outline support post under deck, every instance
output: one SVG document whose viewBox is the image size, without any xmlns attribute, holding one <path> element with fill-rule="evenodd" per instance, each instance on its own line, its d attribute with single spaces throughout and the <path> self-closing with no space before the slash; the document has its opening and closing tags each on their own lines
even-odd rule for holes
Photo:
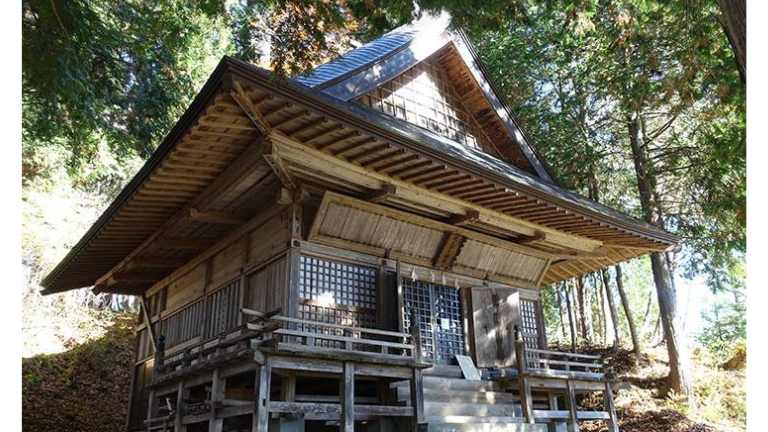
<svg viewBox="0 0 768 432">
<path fill-rule="evenodd" d="M 211 387 L 211 417 L 209 420 L 209 426 L 208 428 L 209 432 L 223 432 L 223 418 L 219 418 L 216 414 L 216 403 L 221 402 L 224 398 L 225 386 L 226 380 L 220 377 L 220 371 L 218 368 L 213 371 Z"/>
<path fill-rule="evenodd" d="M 252 425 L 252 432 L 268 432 L 270 391 L 271 379 L 271 367 L 269 358 L 267 358 L 264 364 L 260 366 L 256 377 L 257 397 L 255 402 L 256 406 L 253 416 Z"/>
<path fill-rule="evenodd" d="M 341 410 L 341 432 L 354 432 L 354 421 L 355 417 L 354 398 L 355 387 L 354 382 L 355 367 L 354 363 L 346 361 L 343 365 L 343 374 L 340 385 L 341 399 L 342 403 Z"/>
</svg>

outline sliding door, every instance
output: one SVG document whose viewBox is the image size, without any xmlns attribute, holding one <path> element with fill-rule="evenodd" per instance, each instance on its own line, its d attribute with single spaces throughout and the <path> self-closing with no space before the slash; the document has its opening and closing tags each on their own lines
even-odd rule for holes
<svg viewBox="0 0 768 432">
<path fill-rule="evenodd" d="M 459 290 L 453 287 L 407 278 L 403 278 L 404 315 L 403 319 L 405 331 L 410 332 L 414 317 L 420 333 L 422 352 L 425 358 L 439 364 L 455 364 L 455 355 L 466 355 L 466 348 L 463 315 Z"/>
</svg>

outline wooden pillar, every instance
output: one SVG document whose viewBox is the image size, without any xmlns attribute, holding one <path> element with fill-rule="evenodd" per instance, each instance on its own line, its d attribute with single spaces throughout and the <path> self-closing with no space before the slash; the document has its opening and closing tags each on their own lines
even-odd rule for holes
<svg viewBox="0 0 768 432">
<path fill-rule="evenodd" d="M 178 383 L 177 392 L 175 413 L 174 424 L 174 432 L 186 432 L 186 426 L 182 422 L 183 416 L 184 394 L 185 390 L 183 381 Z"/>
<path fill-rule="evenodd" d="M 255 384 L 257 393 L 257 397 L 255 402 L 256 406 L 254 411 L 252 423 L 252 432 L 268 432 L 270 391 L 271 379 L 271 368 L 269 359 L 268 357 L 264 364 L 260 366 L 257 374 Z"/>
<path fill-rule="evenodd" d="M 354 432 L 354 421 L 355 417 L 354 398 L 355 387 L 354 382 L 355 367 L 353 362 L 344 362 L 343 371 L 343 375 L 340 383 L 341 407 L 341 417 L 340 432 Z"/>
<path fill-rule="evenodd" d="M 569 432 L 579 432 L 579 428 L 577 418 L 577 409 L 574 386 L 572 380 L 568 379 L 566 382 L 566 399 L 568 407 L 569 413 Z"/>
<path fill-rule="evenodd" d="M 217 412 L 216 405 L 224 399 L 225 384 L 227 380 L 220 378 L 220 369 L 215 369 L 212 376 L 211 391 L 211 416 L 209 420 L 209 426 L 208 428 L 209 432 L 223 432 L 223 418 L 217 418 Z"/>
<path fill-rule="evenodd" d="M 606 381 L 605 386 L 604 396 L 605 402 L 605 410 L 609 413 L 608 426 L 608 432 L 619 432 L 618 424 L 613 397 L 613 394 L 610 381 Z"/>
<path fill-rule="evenodd" d="M 156 401 L 156 395 L 155 390 L 150 390 L 149 394 L 148 395 L 148 400 L 147 413 L 146 420 L 151 420 L 154 416 Z"/>
<path fill-rule="evenodd" d="M 518 372 L 518 378 L 520 387 L 519 389 L 521 402 L 521 406 L 525 422 L 531 424 L 535 422 L 533 411 L 531 387 L 527 376 L 526 367 L 525 347 L 523 341 L 519 339 L 515 339 L 515 349 Z"/>
</svg>

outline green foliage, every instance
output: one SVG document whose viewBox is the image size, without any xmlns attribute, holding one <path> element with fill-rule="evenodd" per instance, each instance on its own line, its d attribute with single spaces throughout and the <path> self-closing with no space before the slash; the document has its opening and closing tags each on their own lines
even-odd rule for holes
<svg viewBox="0 0 768 432">
<path fill-rule="evenodd" d="M 685 243 L 673 256 L 686 276 L 705 275 L 713 291 L 726 289 L 740 277 L 733 272 L 742 260 L 746 247 L 746 173 L 744 93 L 728 42 L 717 21 L 717 5 L 693 0 L 678 3 L 628 0 L 620 2 L 599 1 L 581 2 L 560 1 L 526 7 L 525 21 L 509 20 L 495 29 L 475 28 L 471 35 L 479 46 L 478 50 L 533 141 L 561 182 L 584 195 L 636 216 L 662 223 L 665 228 L 680 235 Z M 639 199 L 634 157 L 629 147 L 628 118 L 641 117 L 643 142 L 648 155 L 655 193 L 650 197 L 650 209 L 644 210 Z"/>
<path fill-rule="evenodd" d="M 716 358 L 719 362 L 723 362 L 731 358 L 738 350 L 740 345 L 744 345 L 746 340 L 746 299 L 743 291 L 736 289 L 728 293 L 723 293 L 719 295 L 718 301 L 714 302 L 703 313 L 704 328 L 697 338 Z"/>
<path fill-rule="evenodd" d="M 148 2 L 130 1 L 123 2 L 53 1 L 26 0 L 23 4 L 22 26 L 23 132 L 25 178 L 33 177 L 46 169 L 33 163 L 37 154 L 47 148 L 60 147 L 69 153 L 68 166 L 76 172 L 95 155 L 101 143 L 106 143 L 117 158 L 135 155 L 146 158 L 174 122 L 210 69 L 210 56 L 220 57 L 225 29 L 217 16 L 220 7 L 213 1 L 192 3 L 177 1 Z"/>
</svg>

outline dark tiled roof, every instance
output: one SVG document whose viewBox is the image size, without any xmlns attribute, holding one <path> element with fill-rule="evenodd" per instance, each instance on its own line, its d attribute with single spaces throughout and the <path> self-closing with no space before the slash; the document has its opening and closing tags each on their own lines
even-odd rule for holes
<svg viewBox="0 0 768 432">
<path fill-rule="evenodd" d="M 371 64 L 396 52 L 410 43 L 418 32 L 415 25 L 404 25 L 362 46 L 350 51 L 339 57 L 327 63 L 320 65 L 307 75 L 294 78 L 298 82 L 309 87 L 315 87 L 330 83 L 337 79 L 347 75 L 352 72 L 365 68 Z"/>
</svg>

